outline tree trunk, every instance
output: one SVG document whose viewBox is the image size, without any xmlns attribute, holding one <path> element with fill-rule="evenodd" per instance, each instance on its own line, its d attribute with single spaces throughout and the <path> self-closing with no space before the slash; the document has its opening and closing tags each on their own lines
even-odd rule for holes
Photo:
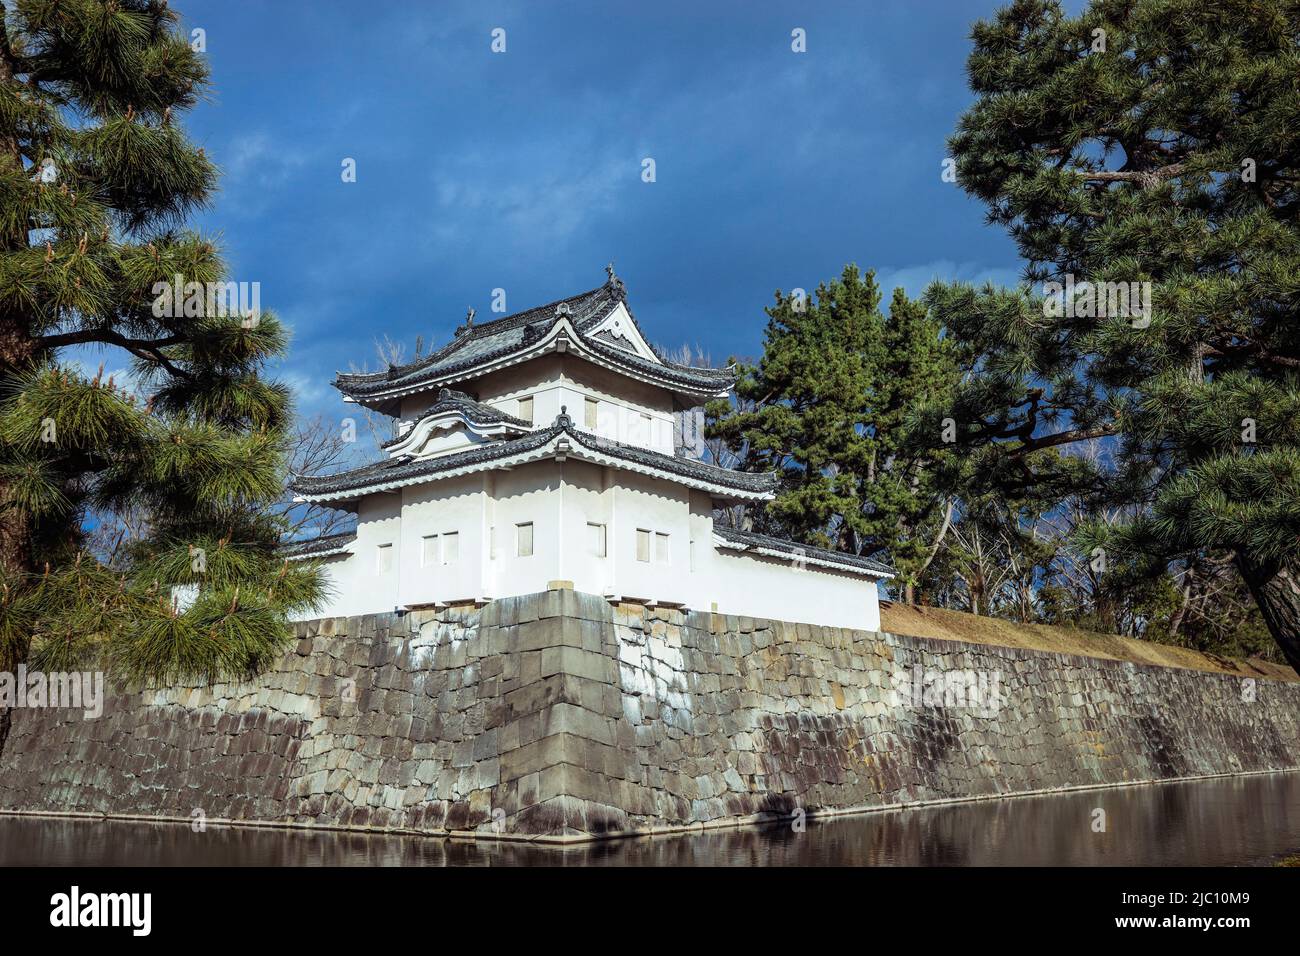
<svg viewBox="0 0 1300 956">
<path fill-rule="evenodd" d="M 34 570 L 31 535 L 32 529 L 29 515 L 21 508 L 9 507 L 11 496 L 8 483 L 0 481 L 0 567 L 11 588 L 24 586 L 23 576 Z M 0 380 L 8 378 L 15 372 L 29 365 L 33 354 L 32 339 L 22 324 L 8 315 L 0 316 Z M 16 673 L 17 667 L 26 657 L 27 641 L 8 653 L 0 652 L 0 672 Z M 0 755 L 4 750 L 11 724 L 11 714 L 8 708 L 0 708 Z"/>
<path fill-rule="evenodd" d="M 1260 610 L 1271 635 L 1282 651 L 1288 663 L 1300 674 L 1300 570 L 1280 562 L 1257 563 L 1239 554 L 1236 559 L 1237 565 Z"/>
<path fill-rule="evenodd" d="M 34 570 L 31 546 L 31 523 L 28 515 L 22 508 L 11 506 L 11 496 L 8 482 L 0 482 L 0 565 L 7 579 Z M 8 324 L 5 317 L 0 316 L 0 382 L 6 379 L 23 363 L 11 346 Z"/>
<path fill-rule="evenodd" d="M 8 507 L 10 493 L 6 483 L 0 483 L 0 568 L 13 587 L 21 586 L 18 577 L 33 570 L 30 518 L 21 508 Z M 29 318 L 12 310 L 0 313 L 0 382 L 32 367 L 36 354 L 36 345 Z M 12 87 L 20 85 L 14 69 L 14 58 L 7 31 L 6 6 L 0 2 L 0 84 Z M 0 137 L 0 162 L 12 169 L 22 169 L 22 153 L 17 136 L 11 130 Z M 0 236 L 0 247 L 8 253 L 27 246 L 27 229 L 21 228 L 12 234 Z M 24 645 L 7 654 L 0 654 L 0 671 L 14 673 L 27 654 Z M 2 755 L 10 728 L 12 716 L 8 709 L 0 708 L 0 753 Z"/>
<path fill-rule="evenodd" d="M 980 615 L 984 594 L 984 583 L 982 573 L 978 570 L 967 579 L 967 585 L 970 598 L 970 612 L 975 615 Z"/>
<path fill-rule="evenodd" d="M 6 381 L 16 374 L 29 370 L 35 362 L 38 343 L 33 333 L 31 317 L 13 309 L 0 311 L 0 381 Z M 0 484 L 0 568 L 12 575 L 32 570 L 31 529 L 27 515 L 21 509 L 7 508 L 8 486 Z M 15 75 L 14 57 L 7 32 L 6 5 L 0 1 L 0 86 L 21 87 L 20 79 Z M 0 134 L 0 162 L 11 170 L 22 170 L 23 156 L 17 135 L 10 131 Z M 0 250 L 10 253 L 28 246 L 27 229 L 20 224 L 11 234 L 0 234 Z M 0 660 L 0 668 L 11 666 L 14 662 Z"/>
<path fill-rule="evenodd" d="M 1169 634 L 1172 639 L 1177 637 L 1190 606 L 1195 576 L 1195 563 L 1188 565 L 1184 573 L 1182 581 L 1182 599 L 1179 607 L 1171 619 L 1169 630 Z"/>
<path fill-rule="evenodd" d="M 8 483 L 0 481 L 0 570 L 12 589 L 26 586 L 25 576 L 35 571 L 32 544 L 32 526 L 30 517 L 23 508 L 11 506 L 11 495 Z M 26 323 L 11 313 L 0 313 L 0 382 L 9 379 L 16 373 L 31 367 L 35 351 L 34 342 Z M 26 659 L 29 641 L 24 641 L 7 652 L 0 652 L 0 672 L 16 673 L 18 665 Z M 11 716 L 7 708 L 0 708 L 0 754 L 2 754 L 10 730 Z"/>
</svg>

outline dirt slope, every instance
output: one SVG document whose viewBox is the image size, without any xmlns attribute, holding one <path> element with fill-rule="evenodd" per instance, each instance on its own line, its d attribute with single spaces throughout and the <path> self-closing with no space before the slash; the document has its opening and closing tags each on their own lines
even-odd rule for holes
<svg viewBox="0 0 1300 956">
<path fill-rule="evenodd" d="M 921 637 L 1022 648 L 1107 659 L 1290 681 L 1300 681 L 1300 675 L 1286 665 L 1254 660 L 1238 660 L 1167 645 L 1072 628 L 1019 623 L 955 611 L 881 601 L 882 630 L 894 633 Z"/>
</svg>

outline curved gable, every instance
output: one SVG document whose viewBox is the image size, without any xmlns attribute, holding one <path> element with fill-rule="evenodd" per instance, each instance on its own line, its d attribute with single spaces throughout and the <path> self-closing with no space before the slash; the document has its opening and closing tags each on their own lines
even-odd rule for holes
<svg viewBox="0 0 1300 956">
<path fill-rule="evenodd" d="M 596 339 L 612 346 L 637 355 L 646 360 L 660 365 L 664 364 L 645 340 L 626 307 L 625 302 L 620 301 L 601 321 L 583 333 L 589 338 Z"/>
<path fill-rule="evenodd" d="M 422 414 L 408 431 L 382 446 L 391 456 L 421 458 L 463 449 L 468 446 L 487 441 L 515 438 L 533 431 L 530 424 L 495 408 L 475 401 L 462 393 L 443 388 L 439 401 Z"/>
</svg>

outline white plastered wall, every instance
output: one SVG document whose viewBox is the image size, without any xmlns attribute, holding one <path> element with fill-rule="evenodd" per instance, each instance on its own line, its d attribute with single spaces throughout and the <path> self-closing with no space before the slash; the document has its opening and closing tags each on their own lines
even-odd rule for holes
<svg viewBox="0 0 1300 956">
<path fill-rule="evenodd" d="M 401 494 L 379 494 L 370 496 L 359 503 L 356 540 L 350 545 L 349 555 L 329 558 L 321 564 L 333 595 L 325 611 L 304 616 L 343 616 L 390 611 L 398 606 L 398 585 L 400 568 Z M 392 544 L 392 567 L 387 573 L 380 573 L 378 549 L 381 544 Z"/>
<path fill-rule="evenodd" d="M 544 427 L 552 424 L 564 407 L 577 428 L 586 429 L 586 399 L 591 398 L 597 401 L 597 434 L 609 439 L 672 454 L 674 425 L 672 395 L 665 389 L 632 380 L 570 355 L 552 355 L 482 376 L 472 384 L 479 400 L 511 415 L 520 415 L 520 399 L 533 399 L 532 423 Z M 403 434 L 437 399 L 437 389 L 403 399 L 400 416 Z"/>
<path fill-rule="evenodd" d="M 874 579 L 806 564 L 801 567 L 796 561 L 719 549 L 710 551 L 706 559 L 710 568 L 698 580 L 707 589 L 696 607 L 721 613 L 876 631 L 880 625 L 878 588 Z"/>
<path fill-rule="evenodd" d="M 569 458 L 565 462 L 542 461 L 503 471 L 453 478 L 365 499 L 359 510 L 358 537 L 348 558 L 326 561 L 326 570 L 339 592 L 328 614 L 341 615 L 540 592 L 556 581 L 569 581 L 580 591 L 631 599 L 681 604 L 697 610 L 871 630 L 879 628 L 879 596 L 875 578 L 783 558 L 740 553 L 714 547 L 709 496 L 674 483 Z M 457 533 L 457 557 L 449 563 L 424 561 L 424 536 Z M 393 572 L 378 573 L 376 547 L 392 542 L 397 556 Z M 605 556 L 592 553 L 588 524 L 605 525 Z M 518 554 L 518 525 L 532 523 L 533 554 Z M 637 530 L 650 531 L 649 561 L 637 560 Z M 658 559 L 655 534 L 667 535 L 667 561 Z"/>
</svg>

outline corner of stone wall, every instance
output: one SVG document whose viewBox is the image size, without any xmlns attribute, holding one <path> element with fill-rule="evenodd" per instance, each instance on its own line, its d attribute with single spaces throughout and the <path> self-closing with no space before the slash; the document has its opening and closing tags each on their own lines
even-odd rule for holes
<svg viewBox="0 0 1300 956">
<path fill-rule="evenodd" d="M 640 718 L 657 722 L 678 719 L 666 701 L 661 709 L 650 673 L 672 667 L 679 676 L 684 671 L 682 628 L 705 625 L 708 618 L 673 608 L 624 603 L 613 605 L 599 596 L 562 590 L 527 596 L 501 608 L 500 624 L 507 632 L 512 667 L 518 667 L 518 684 L 504 694 L 505 710 L 501 739 L 501 780 L 508 831 L 553 838 L 584 838 L 648 830 L 659 821 L 688 825 L 698 808 L 686 795 L 667 792 L 660 769 L 640 763 L 637 750 L 659 742 L 654 729 Z M 756 807 L 726 806 L 719 800 L 712 816 L 748 814 Z M 669 696 L 687 694 L 684 679 L 659 689 Z M 651 692 L 644 696 L 630 688 L 643 686 Z"/>
<path fill-rule="evenodd" d="M 495 629 L 494 643 L 501 647 L 504 661 L 499 738 L 500 768 L 499 805 L 505 814 L 504 832 L 552 838 L 579 838 L 621 825 L 620 812 L 608 802 L 608 793 L 595 784 L 602 761 L 602 748 L 613 744 L 613 725 L 619 703 L 609 688 L 617 679 L 617 660 L 609 605 L 597 596 L 565 589 L 494 601 L 481 624 Z"/>
</svg>

